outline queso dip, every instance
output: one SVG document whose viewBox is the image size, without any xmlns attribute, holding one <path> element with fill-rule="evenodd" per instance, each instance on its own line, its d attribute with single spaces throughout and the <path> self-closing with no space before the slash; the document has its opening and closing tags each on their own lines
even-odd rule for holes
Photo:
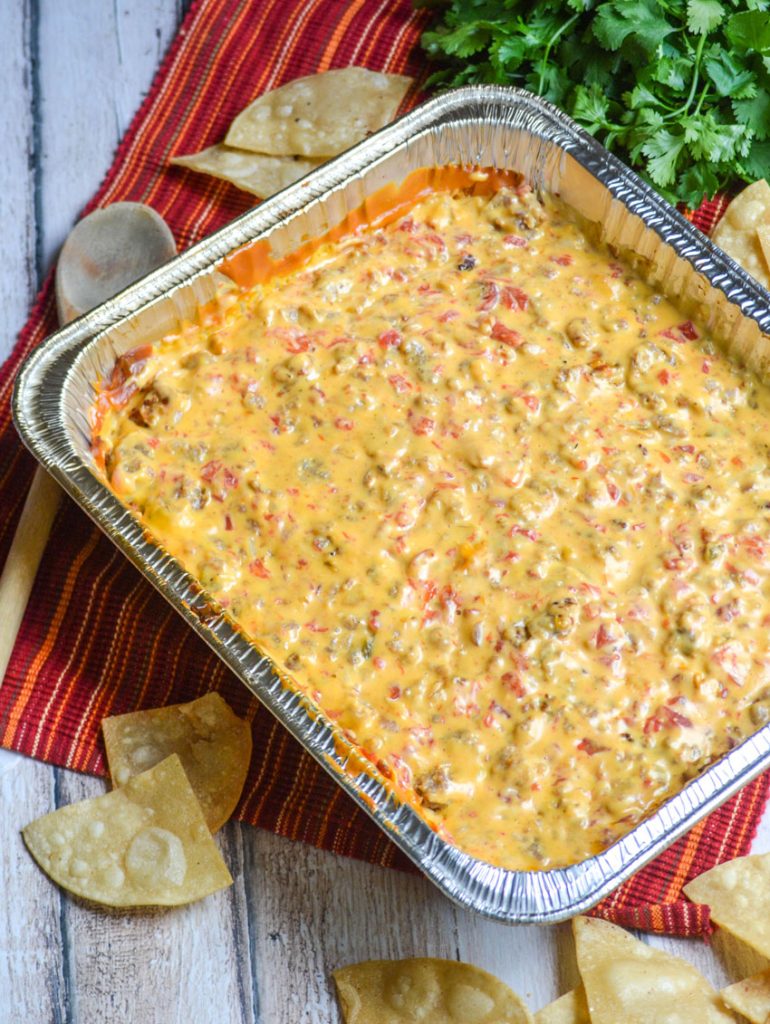
<svg viewBox="0 0 770 1024">
<path fill-rule="evenodd" d="M 450 842 L 485 861 L 511 868 L 538 869 L 571 864 L 605 848 L 722 753 L 770 718 L 770 434 L 770 397 L 754 378 L 728 361 L 701 330 L 611 253 L 592 243 L 558 199 L 539 200 L 526 186 L 482 174 L 427 177 L 380 225 L 363 224 L 223 295 L 175 334 L 121 357 L 93 409 L 95 451 L 114 492 L 275 663 Z"/>
</svg>

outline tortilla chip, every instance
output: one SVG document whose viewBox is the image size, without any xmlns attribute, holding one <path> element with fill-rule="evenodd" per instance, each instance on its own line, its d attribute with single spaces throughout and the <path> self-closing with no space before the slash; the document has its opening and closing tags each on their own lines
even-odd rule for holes
<svg viewBox="0 0 770 1024">
<path fill-rule="evenodd" d="M 763 179 L 748 186 L 732 200 L 712 236 L 714 242 L 766 288 L 770 288 L 770 266 L 765 257 L 757 232 L 762 225 L 770 226 L 770 185 Z"/>
<path fill-rule="evenodd" d="M 737 858 L 721 864 L 697 877 L 684 887 L 684 894 L 694 902 L 705 904 L 710 907 L 712 920 L 765 957 L 770 957 L 770 853 Z"/>
<path fill-rule="evenodd" d="M 540 1010 L 534 1015 L 534 1024 L 591 1024 L 584 988 L 580 987 L 567 993 Z"/>
<path fill-rule="evenodd" d="M 102 725 L 110 775 L 115 786 L 123 786 L 132 777 L 157 764 L 173 753 L 178 755 L 211 831 L 215 832 L 229 819 L 238 801 L 246 778 L 252 751 L 252 737 L 249 723 L 238 718 L 219 694 L 212 692 L 192 702 L 105 718 Z"/>
<path fill-rule="evenodd" d="M 757 227 L 756 234 L 764 260 L 765 266 L 770 273 L 770 224 L 762 224 Z"/>
<path fill-rule="evenodd" d="M 374 72 L 358 67 L 350 67 L 296 79 L 260 97 L 238 115 L 231 125 L 225 140 L 228 146 L 275 155 L 299 155 L 309 157 L 330 157 L 342 152 L 392 120 L 412 81 L 409 77 Z"/>
<path fill-rule="evenodd" d="M 99 797 L 66 806 L 33 821 L 22 832 L 28 850 L 46 874 L 65 889 L 88 900 L 114 907 L 187 904 L 233 883 L 232 878 L 216 846 L 178 757 L 174 754 L 160 764 L 127 782 L 126 786 Z"/>
<path fill-rule="evenodd" d="M 721 991 L 720 996 L 725 1004 L 731 1009 L 741 1014 L 754 1024 L 765 1024 L 770 1018 L 770 967 L 760 973 L 731 985 Z"/>
<path fill-rule="evenodd" d="M 290 156 L 273 156 L 232 148 L 222 145 L 214 145 L 197 153 L 173 158 L 170 163 L 198 172 L 204 173 L 228 182 L 245 191 L 264 199 L 285 188 L 308 173 L 320 164 L 321 160 L 311 160 Z"/>
<path fill-rule="evenodd" d="M 642 943 L 620 928 L 602 920 L 577 917 L 573 922 L 578 962 L 592 1024 L 680 1024 L 685 1021 L 700 1024 L 726 1024 L 735 1020 L 721 1005 L 717 994 L 706 980 L 691 964 Z"/>
<path fill-rule="evenodd" d="M 427 958 L 368 961 L 337 969 L 333 974 L 345 1024 L 451 1024 L 531 1024 L 531 1015 L 518 996 L 498 979 L 480 968 L 455 961 Z"/>
</svg>

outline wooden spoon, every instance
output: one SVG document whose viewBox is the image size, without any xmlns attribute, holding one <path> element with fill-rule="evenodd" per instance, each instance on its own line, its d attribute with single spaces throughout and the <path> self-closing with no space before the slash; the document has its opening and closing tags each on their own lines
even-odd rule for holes
<svg viewBox="0 0 770 1024">
<path fill-rule="evenodd" d="M 62 326 L 89 311 L 176 255 L 176 244 L 168 225 L 155 211 L 141 203 L 120 202 L 93 212 L 77 224 L 65 242 L 58 260 L 55 286 L 58 315 Z M 37 466 L 0 579 L 0 686 L 5 675 L 34 581 L 61 497 L 60 486 L 41 468 Z"/>
</svg>

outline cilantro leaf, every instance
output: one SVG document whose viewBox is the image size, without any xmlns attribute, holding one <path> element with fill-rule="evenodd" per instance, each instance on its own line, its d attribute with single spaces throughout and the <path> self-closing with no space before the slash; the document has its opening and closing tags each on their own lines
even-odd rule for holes
<svg viewBox="0 0 770 1024">
<path fill-rule="evenodd" d="M 732 124 L 720 124 L 716 122 L 712 113 L 708 113 L 705 117 L 693 117 L 684 119 L 682 123 L 685 140 L 693 157 L 699 160 L 718 163 L 732 160 L 739 151 L 741 141 L 746 137 L 747 129 L 744 125 Z"/>
<path fill-rule="evenodd" d="M 740 169 L 745 180 L 756 180 L 762 178 L 770 179 L 770 141 L 754 141 L 747 154 L 740 162 Z"/>
<path fill-rule="evenodd" d="M 758 139 L 764 140 L 770 137 L 770 96 L 768 92 L 762 91 L 752 98 L 748 99 L 737 99 L 733 101 L 732 106 L 736 119 L 746 124 L 753 132 Z"/>
<path fill-rule="evenodd" d="M 656 66 L 651 71 L 654 80 L 676 92 L 683 91 L 686 85 L 691 79 L 693 66 L 691 61 L 679 56 L 664 56 L 658 61 Z"/>
<path fill-rule="evenodd" d="M 600 6 L 593 23 L 593 32 L 596 39 L 610 50 L 617 50 L 629 38 L 636 42 L 647 52 L 654 51 L 665 38 L 676 30 L 662 15 L 658 4 L 644 2 L 644 0 L 610 0 Z"/>
<path fill-rule="evenodd" d="M 726 29 L 726 36 L 730 43 L 740 52 L 754 52 L 766 53 L 770 52 L 770 19 L 764 11 L 754 10 L 736 13 L 729 18 Z"/>
<path fill-rule="evenodd" d="M 647 171 L 654 182 L 662 186 L 669 185 L 675 178 L 677 161 L 680 153 L 685 144 L 684 138 L 676 136 L 666 130 L 661 130 L 642 146 L 642 151 L 647 158 Z"/>
<path fill-rule="evenodd" d="M 521 35 L 497 37 L 490 48 L 490 59 L 494 67 L 503 73 L 503 81 L 506 67 L 513 69 L 518 68 L 527 53 L 527 43 Z"/>
<path fill-rule="evenodd" d="M 609 107 L 609 99 L 606 94 L 596 87 L 588 88 L 580 85 L 576 87 L 573 103 L 573 116 L 577 118 L 589 132 L 593 134 L 600 129 L 606 127 Z"/>
<path fill-rule="evenodd" d="M 714 47 L 706 54 L 703 65 L 705 72 L 720 96 L 736 99 L 754 97 L 757 92 L 756 74 L 752 69 L 744 65 L 740 58 L 730 53 L 721 47 Z"/>
<path fill-rule="evenodd" d="M 690 206 L 697 207 L 705 196 L 710 197 L 720 188 L 720 180 L 714 169 L 713 165 L 706 163 L 699 163 L 691 166 L 683 174 L 681 180 L 681 187 L 687 195 Z"/>
<path fill-rule="evenodd" d="M 687 27 L 691 33 L 705 35 L 711 33 L 721 22 L 725 15 L 724 7 L 716 0 L 687 0 Z"/>
<path fill-rule="evenodd" d="M 449 32 L 426 33 L 424 40 L 430 53 L 431 48 L 440 49 L 448 54 L 463 58 L 468 57 L 485 49 L 490 40 L 490 33 L 483 23 L 470 23 L 465 25 L 461 25 Z"/>
</svg>

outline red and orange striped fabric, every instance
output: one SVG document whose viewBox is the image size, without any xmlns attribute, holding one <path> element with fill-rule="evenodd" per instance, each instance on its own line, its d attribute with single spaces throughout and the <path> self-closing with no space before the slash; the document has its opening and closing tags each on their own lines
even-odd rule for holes
<svg viewBox="0 0 770 1024">
<path fill-rule="evenodd" d="M 252 718 L 255 756 L 238 815 L 242 820 L 321 847 L 381 864 L 408 868 L 405 858 L 248 693 L 80 511 L 67 500 L 58 515 L 0 696 L 0 744 L 58 765 L 100 774 L 104 769 L 98 723 L 108 714 L 192 699 L 213 688 L 221 690 L 239 714 Z M 411 0 L 200 0 L 192 7 L 91 208 L 121 199 L 150 203 L 169 223 L 183 249 L 247 209 L 254 200 L 229 185 L 169 166 L 170 156 L 196 151 L 222 139 L 233 116 L 257 95 L 297 76 L 352 64 L 421 76 L 424 69 L 418 39 L 429 15 L 412 9 Z M 768 779 L 758 780 L 604 902 L 596 912 L 623 924 L 680 934 L 704 934 L 709 928 L 707 912 L 679 899 L 683 882 L 719 861 L 746 851 L 767 795 Z M 51 278 L 42 290 L 14 352 L 0 374 L 0 560 L 5 558 L 33 469 L 10 424 L 9 398 L 14 374 L 22 357 L 56 327 Z M 707 229 L 722 210 L 712 204 L 695 214 L 695 223 Z"/>
</svg>

